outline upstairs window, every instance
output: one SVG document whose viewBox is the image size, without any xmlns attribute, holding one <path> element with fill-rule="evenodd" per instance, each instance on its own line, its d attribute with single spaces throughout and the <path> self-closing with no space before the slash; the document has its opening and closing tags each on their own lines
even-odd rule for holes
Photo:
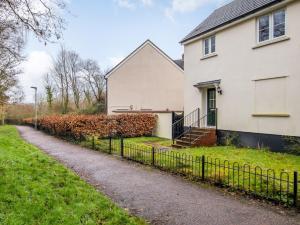
<svg viewBox="0 0 300 225">
<path fill-rule="evenodd" d="M 276 12 L 273 15 L 273 25 L 274 27 L 273 32 L 273 36 L 274 38 L 279 37 L 285 35 L 285 11 L 283 10 Z"/>
<path fill-rule="evenodd" d="M 208 55 L 216 52 L 216 40 L 215 36 L 212 36 L 204 40 L 204 55 Z"/>
<path fill-rule="evenodd" d="M 284 9 L 277 11 L 267 15 L 262 16 L 258 18 L 258 42 L 262 42 L 274 39 L 285 35 L 286 33 L 286 23 L 285 18 L 286 14 Z"/>
</svg>

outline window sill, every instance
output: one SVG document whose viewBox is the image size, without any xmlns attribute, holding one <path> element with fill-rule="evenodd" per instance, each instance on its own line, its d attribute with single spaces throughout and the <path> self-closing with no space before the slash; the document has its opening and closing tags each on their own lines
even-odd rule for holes
<svg viewBox="0 0 300 225">
<path fill-rule="evenodd" d="M 282 37 L 281 37 L 271 40 L 266 41 L 259 43 L 251 49 L 255 49 L 270 45 L 281 42 L 290 40 L 290 37 L 284 36 Z"/>
<path fill-rule="evenodd" d="M 257 114 L 252 114 L 253 117 L 290 117 L 290 115 L 285 113 L 255 113 Z"/>
<path fill-rule="evenodd" d="M 207 59 L 218 56 L 218 54 L 216 53 L 212 53 L 207 55 L 206 55 L 201 58 L 200 60 L 204 60 Z"/>
</svg>

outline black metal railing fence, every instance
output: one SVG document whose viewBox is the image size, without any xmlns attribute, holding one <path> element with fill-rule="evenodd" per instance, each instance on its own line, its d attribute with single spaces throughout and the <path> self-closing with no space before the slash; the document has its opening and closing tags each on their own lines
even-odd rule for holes
<svg viewBox="0 0 300 225">
<path fill-rule="evenodd" d="M 90 145 L 93 149 L 120 156 L 123 158 L 148 165 L 167 171 L 189 177 L 195 180 L 207 182 L 219 186 L 224 187 L 256 197 L 268 200 L 288 206 L 299 206 L 300 199 L 299 190 L 300 183 L 298 179 L 298 172 L 289 173 L 284 171 L 280 172 L 270 169 L 264 169 L 258 166 L 254 167 L 248 164 L 241 164 L 237 162 L 231 162 L 228 160 L 221 160 L 217 158 L 213 158 L 206 156 L 195 156 L 167 149 L 159 149 L 149 146 L 140 145 L 127 142 L 122 138 L 113 138 L 94 140 L 94 144 Z"/>
</svg>

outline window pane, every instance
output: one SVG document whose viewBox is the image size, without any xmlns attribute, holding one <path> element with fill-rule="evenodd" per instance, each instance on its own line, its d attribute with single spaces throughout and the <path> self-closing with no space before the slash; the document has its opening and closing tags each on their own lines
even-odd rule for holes
<svg viewBox="0 0 300 225">
<path fill-rule="evenodd" d="M 282 11 L 275 12 L 273 16 L 274 24 L 274 37 L 279 37 L 285 35 L 285 12 L 284 10 L 280 10 Z"/>
<path fill-rule="evenodd" d="M 269 15 L 265 15 L 267 16 L 263 16 L 259 18 L 259 42 L 266 41 L 264 40 L 269 40 L 270 35 L 269 28 L 270 24 L 269 19 Z"/>
<path fill-rule="evenodd" d="M 278 37 L 285 35 L 285 24 L 279 24 L 281 25 L 274 26 L 274 36 L 275 38 Z"/>
<path fill-rule="evenodd" d="M 274 26 L 285 23 L 285 11 L 283 10 L 279 11 L 274 13 Z"/>
<path fill-rule="evenodd" d="M 269 29 L 265 29 L 267 30 L 263 30 L 259 31 L 259 42 L 260 42 L 264 41 L 269 40 Z"/>
<path fill-rule="evenodd" d="M 215 36 L 212 36 L 211 39 L 211 53 L 214 53 L 215 51 Z"/>
<path fill-rule="evenodd" d="M 209 54 L 209 39 L 206 39 L 205 42 L 205 55 Z"/>
</svg>

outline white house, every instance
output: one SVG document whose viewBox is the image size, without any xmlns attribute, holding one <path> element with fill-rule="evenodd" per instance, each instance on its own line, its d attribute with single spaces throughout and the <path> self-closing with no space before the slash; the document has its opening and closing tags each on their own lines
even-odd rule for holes
<svg viewBox="0 0 300 225">
<path fill-rule="evenodd" d="M 200 109 L 199 121 L 202 127 L 216 128 L 220 140 L 224 140 L 224 136 L 229 136 L 233 139 L 237 136 L 240 144 L 255 147 L 267 146 L 275 150 L 280 150 L 284 148 L 285 140 L 283 136 L 300 137 L 300 24 L 300 1 L 296 0 L 235 0 L 230 3 L 216 10 L 180 42 L 184 45 L 185 65 L 184 98 L 184 111 L 186 116 L 196 109 Z M 185 122 L 186 127 L 192 125 Z M 196 123 L 195 118 L 191 123 Z"/>
<path fill-rule="evenodd" d="M 107 108 L 108 114 L 123 113 L 152 113 L 158 115 L 158 125 L 155 134 L 160 137 L 171 138 L 172 132 L 173 112 L 183 112 L 183 91 L 184 83 L 183 60 L 173 60 L 152 42 L 147 40 L 116 66 L 106 75 L 107 83 Z"/>
</svg>

